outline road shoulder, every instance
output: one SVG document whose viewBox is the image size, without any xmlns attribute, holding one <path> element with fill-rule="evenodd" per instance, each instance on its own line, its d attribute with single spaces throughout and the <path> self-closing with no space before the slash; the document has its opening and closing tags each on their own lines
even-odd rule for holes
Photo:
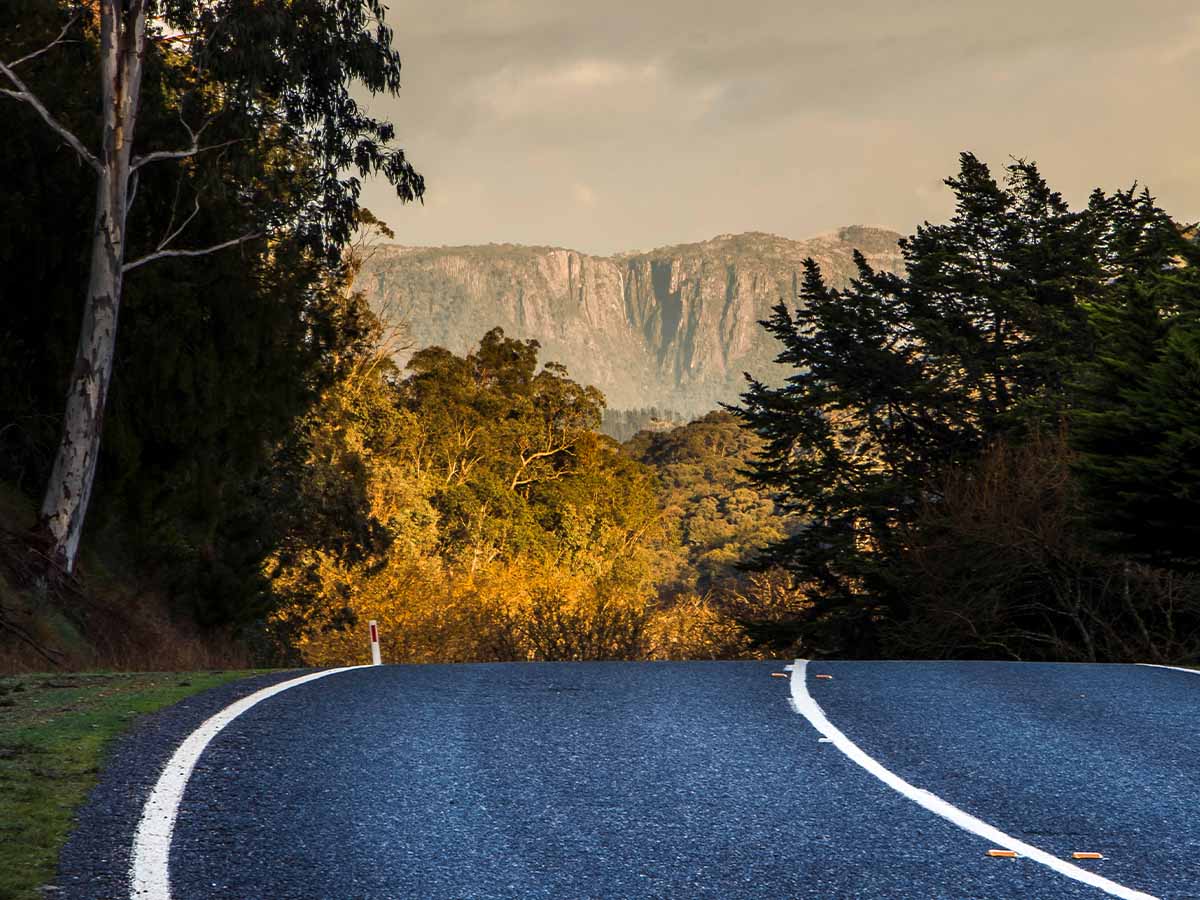
<svg viewBox="0 0 1200 900">
<path fill-rule="evenodd" d="M 189 696 L 174 704 L 140 717 L 127 732 L 115 739 L 106 754 L 96 784 L 75 816 L 75 826 L 59 853 L 55 897 L 65 900 L 126 900 L 128 893 L 127 873 L 131 843 L 145 800 L 167 761 L 178 746 L 197 726 L 224 707 L 262 688 L 304 673 L 300 670 L 287 670 L 242 678 Z"/>
</svg>

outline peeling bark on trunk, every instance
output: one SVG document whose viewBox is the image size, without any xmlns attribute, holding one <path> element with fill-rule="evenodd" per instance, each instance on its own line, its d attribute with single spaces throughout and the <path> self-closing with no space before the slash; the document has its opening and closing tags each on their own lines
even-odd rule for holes
<svg viewBox="0 0 1200 900">
<path fill-rule="evenodd" d="M 41 510 L 39 527 L 51 543 L 51 557 L 68 572 L 73 571 L 98 460 L 105 406 L 113 368 L 125 253 L 125 223 L 129 193 L 131 149 L 138 107 L 145 42 L 145 9 L 143 0 L 101 0 L 102 148 L 88 287 L 77 351 L 67 395 L 62 436 Z"/>
</svg>

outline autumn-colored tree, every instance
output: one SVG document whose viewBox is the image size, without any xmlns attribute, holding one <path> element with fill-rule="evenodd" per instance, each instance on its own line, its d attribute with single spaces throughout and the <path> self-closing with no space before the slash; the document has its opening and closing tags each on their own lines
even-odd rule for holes
<svg viewBox="0 0 1200 900">
<path fill-rule="evenodd" d="M 485 335 L 478 348 L 462 357 L 434 347 L 416 353 L 404 374 L 369 356 L 326 395 L 300 430 L 292 460 L 310 476 L 299 502 L 313 511 L 272 556 L 269 571 L 280 606 L 273 619 L 277 635 L 312 663 L 357 658 L 362 643 L 345 627 L 371 617 L 381 621 L 389 658 L 419 660 L 611 658 L 644 656 L 652 598 L 648 547 L 658 523 L 651 473 L 621 454 L 616 443 L 596 433 L 604 400 L 598 391 L 573 383 L 560 365 L 538 367 L 536 342 L 510 340 L 497 329 Z"/>
</svg>

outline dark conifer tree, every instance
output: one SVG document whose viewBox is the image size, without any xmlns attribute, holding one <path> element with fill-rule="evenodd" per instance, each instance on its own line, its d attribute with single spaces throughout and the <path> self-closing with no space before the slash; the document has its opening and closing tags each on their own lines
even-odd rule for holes
<svg viewBox="0 0 1200 900">
<path fill-rule="evenodd" d="M 902 528 L 931 497 L 932 475 L 948 464 L 974 458 L 992 438 L 1030 419 L 1057 416 L 1065 402 L 1064 387 L 1090 343 L 1081 299 L 1098 290 L 1103 276 L 1097 243 L 1104 230 L 1102 207 L 1072 213 L 1058 194 L 1049 189 L 1033 163 L 1014 162 L 1002 187 L 976 157 L 963 153 L 959 175 L 946 181 L 956 196 L 956 213 L 947 225 L 925 225 L 900 245 L 908 268 L 905 277 L 874 271 L 859 257 L 859 275 L 846 290 L 828 289 L 815 262 L 807 263 L 797 310 L 780 304 L 764 325 L 784 346 L 777 360 L 796 370 L 781 388 L 751 380 L 737 414 L 769 444 L 765 458 L 754 467 L 755 482 L 774 491 L 783 507 L 806 520 L 808 527 L 762 554 L 762 563 L 783 565 L 812 581 L 813 619 L 825 648 L 851 654 L 877 653 L 878 625 L 904 616 L 903 592 L 892 581 Z"/>
<path fill-rule="evenodd" d="M 1092 205 L 1105 208 L 1113 224 L 1105 246 L 1109 283 L 1089 307 L 1096 334 L 1097 352 L 1082 374 L 1072 421 L 1072 442 L 1080 454 L 1077 469 L 1091 503 L 1093 522 L 1108 547 L 1139 559 L 1176 570 L 1193 571 L 1200 567 L 1200 247 L 1156 205 L 1149 193 L 1130 190 L 1109 198 L 1095 197 Z"/>
</svg>

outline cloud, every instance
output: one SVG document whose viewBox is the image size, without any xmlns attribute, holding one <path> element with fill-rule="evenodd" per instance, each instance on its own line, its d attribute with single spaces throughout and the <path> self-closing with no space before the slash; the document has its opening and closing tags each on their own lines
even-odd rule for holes
<svg viewBox="0 0 1200 900">
<path fill-rule="evenodd" d="M 945 214 L 948 200 L 940 179 L 953 172 L 959 150 L 970 149 L 999 167 L 1012 155 L 1037 159 L 1054 186 L 1078 203 L 1092 186 L 1121 187 L 1136 179 L 1156 189 L 1165 208 L 1184 219 L 1200 215 L 1200 179 L 1193 178 L 1200 125 L 1189 113 L 1200 78 L 1200 18 L 1194 0 L 1155 0 L 1152 7 L 1120 0 L 1010 0 L 1001 16 L 990 0 L 852 0 L 839 4 L 806 0 L 714 0 L 700 5 L 691 0 L 493 0 L 448 5 L 444 0 L 407 0 L 389 16 L 404 63 L 404 89 L 398 98 L 372 99 L 370 109 L 394 121 L 411 160 L 428 177 L 429 203 L 421 210 L 402 209 L 386 186 L 368 186 L 368 202 L 408 244 L 514 240 L 600 251 L 674 243 L 746 228 L 802 237 L 856 221 L 879 222 L 903 230 Z"/>
<path fill-rule="evenodd" d="M 597 195 L 593 188 L 586 184 L 577 182 L 572 186 L 571 193 L 576 204 L 581 207 L 589 210 L 594 208 L 597 204 Z"/>
<path fill-rule="evenodd" d="M 509 65 L 476 78 L 466 87 L 466 96 L 492 115 L 502 119 L 547 113 L 570 114 L 577 110 L 567 104 L 583 102 L 594 104 L 603 100 L 605 94 L 625 95 L 631 92 L 651 90 L 660 73 L 655 62 L 632 64 L 616 60 L 591 58 L 577 60 L 551 67 L 528 65 Z"/>
<path fill-rule="evenodd" d="M 1193 61 L 1200 56 L 1200 13 L 1189 18 L 1186 26 L 1182 28 L 1172 36 L 1157 50 L 1157 60 L 1160 64 L 1171 66 L 1187 61 Z"/>
<path fill-rule="evenodd" d="M 658 77 L 658 65 L 651 63 L 635 66 L 610 60 L 581 60 L 544 75 L 540 80 L 543 84 L 556 87 L 587 89 L 601 87 L 609 87 L 626 83 L 650 83 Z"/>
</svg>

